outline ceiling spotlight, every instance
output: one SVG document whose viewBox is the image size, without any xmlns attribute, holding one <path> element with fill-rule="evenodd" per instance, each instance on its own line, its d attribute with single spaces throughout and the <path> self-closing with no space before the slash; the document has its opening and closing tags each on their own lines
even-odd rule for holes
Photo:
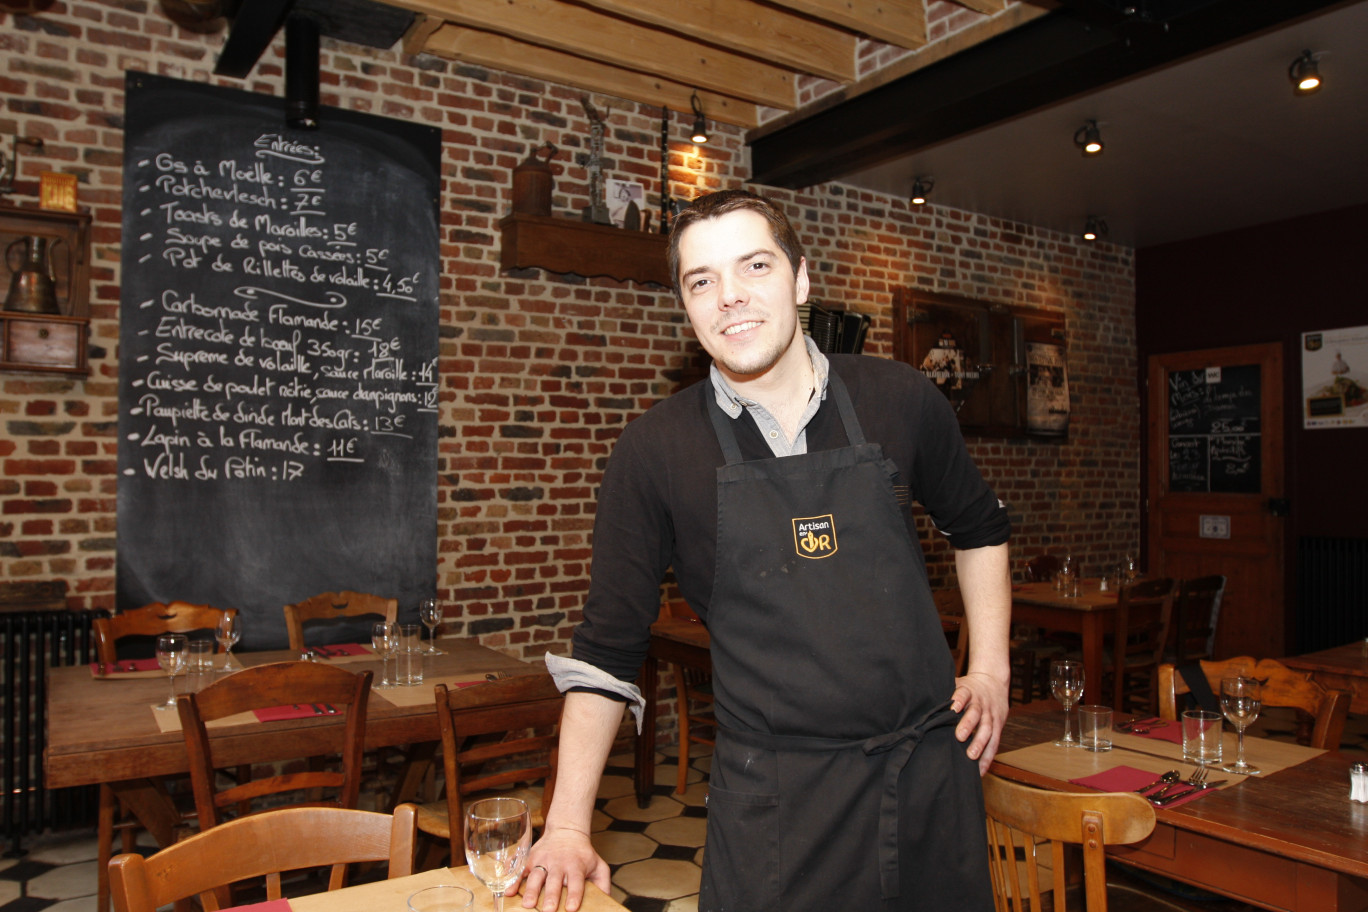
<svg viewBox="0 0 1368 912">
<path fill-rule="evenodd" d="M 1085 227 L 1082 236 L 1085 241 L 1095 241 L 1106 237 L 1109 231 L 1107 224 L 1101 217 L 1091 215 L 1087 217 Z"/>
<path fill-rule="evenodd" d="M 1306 50 L 1292 62 L 1289 68 L 1289 77 L 1294 86 L 1294 94 L 1300 96 L 1312 94 L 1316 92 L 1321 88 L 1322 82 L 1318 72 L 1318 66 L 1316 58 L 1310 50 Z"/>
<path fill-rule="evenodd" d="M 1074 135 L 1074 142 L 1081 149 L 1083 157 L 1092 157 L 1102 154 L 1104 147 L 1096 120 L 1088 120 Z"/>
<path fill-rule="evenodd" d="M 694 122 L 690 139 L 696 144 L 706 144 L 709 140 L 706 125 L 706 120 L 696 89 L 691 96 L 691 104 L 694 115 Z"/>
<path fill-rule="evenodd" d="M 913 205 L 921 206 L 927 202 L 927 198 L 934 187 L 934 179 L 929 177 L 915 177 L 911 192 L 910 201 Z"/>
</svg>

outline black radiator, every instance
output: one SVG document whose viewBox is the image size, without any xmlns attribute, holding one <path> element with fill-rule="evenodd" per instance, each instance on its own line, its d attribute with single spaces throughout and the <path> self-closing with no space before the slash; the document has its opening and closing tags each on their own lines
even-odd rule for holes
<svg viewBox="0 0 1368 912">
<path fill-rule="evenodd" d="M 1298 598 L 1296 627 L 1299 653 L 1318 651 L 1368 637 L 1368 539 L 1327 537 L 1303 537 L 1298 540 L 1297 583 Z"/>
<path fill-rule="evenodd" d="M 107 612 L 59 610 L 0 613 L 0 752 L 4 756 L 0 781 L 3 786 L 3 833 L 9 844 L 8 855 L 20 854 L 22 837 L 47 830 L 95 825 L 98 808 L 98 786 L 49 790 L 44 787 L 43 757 L 46 735 L 46 670 L 50 667 L 89 663 L 94 657 L 93 619 Z"/>
</svg>

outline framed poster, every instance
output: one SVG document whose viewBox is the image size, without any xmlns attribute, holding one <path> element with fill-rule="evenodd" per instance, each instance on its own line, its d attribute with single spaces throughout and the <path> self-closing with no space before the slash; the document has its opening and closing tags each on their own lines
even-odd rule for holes
<svg viewBox="0 0 1368 912">
<path fill-rule="evenodd" d="M 1308 429 L 1342 428 L 1349 427 L 1368 428 L 1368 326 L 1302 333 L 1302 348 L 1303 426 Z"/>
</svg>

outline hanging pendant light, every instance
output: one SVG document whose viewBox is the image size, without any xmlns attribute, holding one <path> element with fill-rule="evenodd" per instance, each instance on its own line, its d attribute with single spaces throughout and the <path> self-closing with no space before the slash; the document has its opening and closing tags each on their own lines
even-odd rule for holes
<svg viewBox="0 0 1368 912">
<path fill-rule="evenodd" d="M 696 144 L 706 144 L 709 140 L 706 124 L 706 119 L 696 89 L 691 96 L 691 104 L 694 115 L 694 122 L 690 140 Z"/>
</svg>

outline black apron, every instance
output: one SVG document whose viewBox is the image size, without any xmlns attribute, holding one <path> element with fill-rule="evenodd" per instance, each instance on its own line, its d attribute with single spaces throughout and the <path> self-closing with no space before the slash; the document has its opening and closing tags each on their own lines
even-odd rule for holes
<svg viewBox="0 0 1368 912">
<path fill-rule="evenodd" d="M 833 372 L 828 388 L 851 444 L 844 449 L 744 462 L 729 418 L 710 402 L 708 408 L 727 463 L 718 469 L 717 568 L 708 616 L 719 727 L 709 785 L 707 838 L 699 906 L 700 912 L 837 912 L 844 909 L 992 910 L 982 797 L 977 766 L 952 734 L 959 717 L 948 708 L 955 672 L 933 603 L 920 548 L 908 532 L 894 490 L 897 471 L 878 445 L 866 443 L 843 382 Z"/>
</svg>

